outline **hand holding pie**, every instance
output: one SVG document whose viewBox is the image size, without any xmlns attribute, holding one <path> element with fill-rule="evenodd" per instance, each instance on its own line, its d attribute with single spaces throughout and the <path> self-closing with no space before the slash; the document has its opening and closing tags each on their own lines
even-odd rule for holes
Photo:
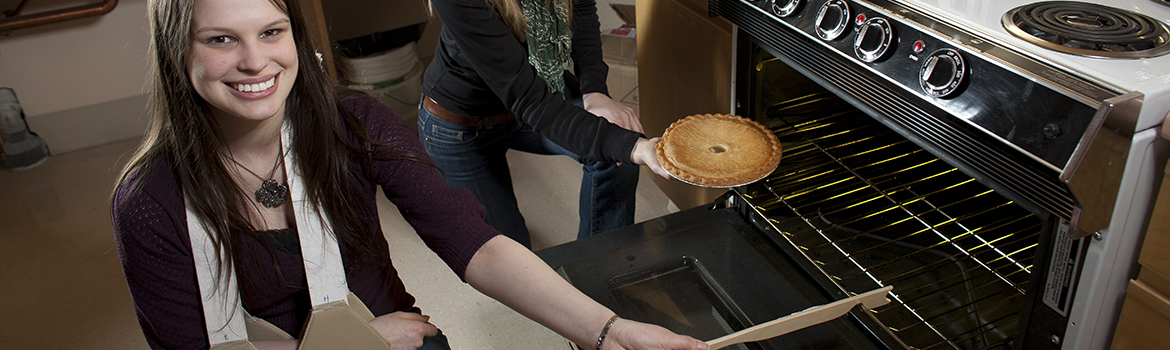
<svg viewBox="0 0 1170 350">
<path fill-rule="evenodd" d="M 658 161 L 666 171 L 679 180 L 700 186 L 721 188 L 734 187 L 754 182 L 770 174 L 778 164 L 781 157 L 781 147 L 779 141 L 771 131 L 757 122 L 742 117 L 723 114 L 691 115 L 673 123 L 663 134 L 663 141 L 658 143 L 656 148 Z"/>
</svg>

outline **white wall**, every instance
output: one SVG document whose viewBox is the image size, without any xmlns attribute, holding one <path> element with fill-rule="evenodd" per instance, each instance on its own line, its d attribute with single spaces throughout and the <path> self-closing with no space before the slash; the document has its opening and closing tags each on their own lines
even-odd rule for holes
<svg viewBox="0 0 1170 350">
<path fill-rule="evenodd" d="M 105 15 L 51 25 L 16 30 L 8 37 L 0 37 L 0 84 L 13 88 L 17 92 L 26 114 L 38 115 L 141 94 L 147 65 L 145 59 L 148 42 L 145 0 L 120 0 L 113 11 Z"/>
<path fill-rule="evenodd" d="M 147 43 L 146 0 L 121 0 L 111 12 L 103 16 L 16 30 L 0 38 L 0 85 L 12 88 L 17 94 L 32 130 L 46 140 L 55 154 L 141 135 L 145 123 L 141 120 L 143 86 L 147 67 L 145 59 Z M 82 108 L 94 105 L 108 110 Z M 24 13 L 36 13 L 35 8 Z"/>
</svg>

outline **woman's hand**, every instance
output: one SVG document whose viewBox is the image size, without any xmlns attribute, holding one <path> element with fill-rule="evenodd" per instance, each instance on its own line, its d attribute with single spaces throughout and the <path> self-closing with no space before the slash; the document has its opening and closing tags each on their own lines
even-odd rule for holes
<svg viewBox="0 0 1170 350">
<path fill-rule="evenodd" d="M 636 143 L 631 154 L 631 161 L 636 164 L 648 166 L 653 172 L 669 180 L 673 179 L 669 173 L 662 167 L 657 158 L 656 144 L 661 141 L 660 137 L 650 139 L 640 138 Z"/>
<path fill-rule="evenodd" d="M 644 133 L 641 123 L 631 108 L 619 103 L 602 93 L 589 93 L 582 96 L 583 104 L 586 110 L 605 119 L 614 124 L 635 132 Z M 636 164 L 648 166 L 653 172 L 669 180 L 674 179 L 662 168 L 657 159 L 655 146 L 662 138 L 645 139 L 640 137 L 631 153 L 631 161 Z"/>
<path fill-rule="evenodd" d="M 393 350 L 415 350 L 423 345 L 423 338 L 437 335 L 438 331 L 437 327 L 428 322 L 430 317 L 425 315 L 407 312 L 396 312 L 377 317 L 368 323 L 390 343 Z"/>
<path fill-rule="evenodd" d="M 618 319 L 611 328 L 600 350 L 706 350 L 708 344 L 690 337 L 676 334 L 660 326 L 622 319 Z"/>
<path fill-rule="evenodd" d="M 640 121 L 632 109 L 615 101 L 607 95 L 597 92 L 584 94 L 582 98 L 583 107 L 589 112 L 605 119 L 612 123 L 629 130 L 641 133 L 644 133 L 642 125 Z"/>
</svg>

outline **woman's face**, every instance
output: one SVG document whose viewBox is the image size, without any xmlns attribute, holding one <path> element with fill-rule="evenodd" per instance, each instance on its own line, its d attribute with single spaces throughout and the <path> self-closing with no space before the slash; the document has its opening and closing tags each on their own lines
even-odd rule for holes
<svg viewBox="0 0 1170 350">
<path fill-rule="evenodd" d="M 276 116 L 283 118 L 285 102 L 297 75 L 298 61 L 289 18 L 269 0 L 196 0 L 194 8 L 189 59 L 187 71 L 197 93 L 210 104 L 217 118 L 237 117 L 249 120 L 260 121 Z"/>
</svg>

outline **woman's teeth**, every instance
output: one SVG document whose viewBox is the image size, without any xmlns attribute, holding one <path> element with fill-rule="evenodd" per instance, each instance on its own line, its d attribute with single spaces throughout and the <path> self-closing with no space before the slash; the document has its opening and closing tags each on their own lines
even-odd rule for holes
<svg viewBox="0 0 1170 350">
<path fill-rule="evenodd" d="M 235 89 L 244 92 L 256 92 L 266 90 L 274 86 L 275 78 L 275 77 L 265 82 L 254 84 L 230 84 Z"/>
</svg>

